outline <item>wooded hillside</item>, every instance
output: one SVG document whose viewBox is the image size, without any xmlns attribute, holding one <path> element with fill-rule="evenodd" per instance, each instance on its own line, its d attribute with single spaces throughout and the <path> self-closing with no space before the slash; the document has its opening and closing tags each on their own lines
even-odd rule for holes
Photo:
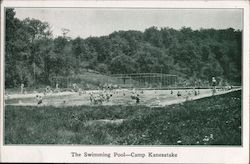
<svg viewBox="0 0 250 164">
<path fill-rule="evenodd" d="M 205 29 L 193 30 L 185 26 L 179 30 L 166 27 L 166 28 L 149 27 L 144 32 L 131 30 L 114 32 L 107 36 L 82 38 L 78 37 L 73 39 L 66 36 L 53 37 L 48 23 L 33 19 L 28 19 L 20 20 L 16 18 L 14 9 L 6 9 L 5 72 L 5 87 L 10 88 L 18 86 L 22 83 L 28 86 L 44 84 L 45 85 L 50 83 L 50 78 L 57 75 L 64 76 L 81 74 L 85 69 L 91 69 L 99 72 L 103 74 L 124 73 L 143 73 L 148 72 L 172 74 L 178 75 L 181 79 L 186 79 L 190 81 L 199 80 L 206 82 L 214 76 L 223 81 L 233 85 L 241 85 L 242 32 L 231 28 L 218 30 L 212 29 Z"/>
</svg>

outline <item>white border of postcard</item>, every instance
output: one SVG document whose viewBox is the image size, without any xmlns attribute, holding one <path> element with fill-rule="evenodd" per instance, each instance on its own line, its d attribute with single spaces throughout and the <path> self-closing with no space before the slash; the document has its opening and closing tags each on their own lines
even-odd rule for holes
<svg viewBox="0 0 250 164">
<path fill-rule="evenodd" d="M 1 110 L 1 145 L 0 162 L 51 162 L 94 163 L 249 163 L 249 0 L 241 1 L 173 1 L 78 1 L 61 1 L 57 0 L 51 1 L 31 1 L 33 0 L 25 1 L 6 0 L 1 2 L 1 77 L 1 92 L 0 96 Z M 3 65 L 4 49 L 3 45 L 4 37 L 4 7 L 104 7 L 149 8 L 240 8 L 244 9 L 244 29 L 243 33 L 244 37 L 243 64 L 243 142 L 243 146 L 88 146 L 74 145 L 70 146 L 64 145 L 24 145 L 16 146 L 3 145 L 3 113 L 4 109 L 3 102 L 3 92 L 4 88 L 3 71 Z M 148 152 L 168 154 L 172 153 L 177 154 L 177 157 L 143 157 L 145 158 L 134 157 L 88 158 L 83 156 L 79 157 L 72 157 L 72 152 L 80 153 L 84 154 L 84 152 L 107 153 L 122 152 L 131 153 L 144 153 L 148 154 Z"/>
</svg>

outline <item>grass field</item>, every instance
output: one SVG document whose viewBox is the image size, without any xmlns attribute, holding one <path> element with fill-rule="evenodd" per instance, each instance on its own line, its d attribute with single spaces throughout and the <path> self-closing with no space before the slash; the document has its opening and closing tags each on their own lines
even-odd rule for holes
<svg viewBox="0 0 250 164">
<path fill-rule="evenodd" d="M 201 99 L 163 107 L 150 107 L 138 105 L 130 105 L 124 106 L 120 105 L 108 106 L 88 106 L 64 107 L 44 106 L 40 107 L 32 106 L 15 106 L 5 105 L 5 144 L 68 144 L 103 145 L 197 145 L 241 145 L 241 91 L 236 91 L 227 94 L 214 96 Z"/>
</svg>

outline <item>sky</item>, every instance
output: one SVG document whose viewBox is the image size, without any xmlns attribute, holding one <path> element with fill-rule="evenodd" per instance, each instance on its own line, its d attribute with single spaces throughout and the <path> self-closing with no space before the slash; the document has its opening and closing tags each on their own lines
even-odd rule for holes
<svg viewBox="0 0 250 164">
<path fill-rule="evenodd" d="M 202 28 L 208 28 L 221 29 L 232 28 L 242 30 L 242 10 L 238 9 L 144 9 L 108 8 L 110 9 L 104 8 L 15 8 L 16 13 L 16 17 L 20 19 L 33 18 L 48 22 L 49 23 L 54 37 L 61 36 L 62 34 L 62 27 L 71 30 L 67 35 L 73 38 L 79 37 L 86 38 L 90 36 L 102 36 L 107 35 L 115 31 L 126 30 L 136 30 L 143 31 L 147 28 L 154 26 L 159 28 L 166 27 L 177 29 L 184 27 L 190 27 L 195 30 Z"/>
</svg>

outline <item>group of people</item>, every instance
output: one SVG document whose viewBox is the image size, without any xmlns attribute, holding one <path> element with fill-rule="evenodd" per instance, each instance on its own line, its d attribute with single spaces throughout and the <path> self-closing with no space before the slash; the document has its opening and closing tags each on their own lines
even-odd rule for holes
<svg viewBox="0 0 250 164">
<path fill-rule="evenodd" d="M 133 88 L 131 92 L 131 96 L 130 96 L 132 100 L 135 100 L 136 104 L 139 104 L 140 102 L 140 96 L 139 92 L 138 92 Z M 142 89 L 140 93 L 143 94 L 143 90 Z"/>
<path fill-rule="evenodd" d="M 94 91 L 89 92 L 89 99 L 91 104 L 101 104 L 104 102 L 109 102 L 111 98 L 117 94 L 118 94 L 118 90 L 110 84 L 111 85 L 106 85 L 104 86 L 96 92 L 92 92 Z M 136 104 L 139 104 L 141 99 L 140 95 L 144 93 L 144 91 L 142 90 L 135 90 L 135 88 L 134 88 L 129 91 L 131 92 L 125 92 L 125 90 L 120 90 L 124 97 L 126 94 L 130 94 L 130 98 L 135 101 Z M 193 95 L 196 96 L 200 94 L 199 90 L 195 89 L 187 91 L 179 91 L 170 90 L 170 94 L 172 95 L 176 94 L 177 97 L 182 97 L 184 96 L 189 97 Z M 54 90 L 49 86 L 46 87 L 44 91 L 44 96 L 45 96 L 50 93 L 57 93 L 61 91 L 57 82 Z M 82 89 L 75 83 L 74 83 L 70 91 L 74 92 L 78 92 L 80 96 L 86 93 L 86 91 Z M 215 78 L 216 77 L 212 77 L 211 85 L 212 87 L 212 92 L 213 96 L 216 92 L 216 88 L 217 82 Z M 38 105 L 39 105 L 43 103 L 43 98 L 42 96 L 37 94 L 36 97 L 36 101 Z M 24 85 L 22 82 L 21 87 L 21 94 L 25 94 L 26 90 Z M 159 98 L 156 94 L 156 90 L 155 93 L 155 97 L 159 102 Z"/>
<path fill-rule="evenodd" d="M 107 102 L 109 102 L 111 97 L 113 96 L 113 93 L 111 91 L 105 90 L 103 90 L 96 93 L 92 92 L 89 93 L 90 97 L 89 100 L 90 98 L 90 103 L 94 105 L 99 104 L 101 104 L 106 101 Z"/>
<path fill-rule="evenodd" d="M 143 94 L 143 91 L 138 91 L 134 89 L 132 89 L 129 91 L 113 89 L 109 88 L 111 89 L 102 89 L 94 92 L 94 91 L 89 92 L 89 99 L 91 104 L 94 105 L 103 104 L 103 102 L 108 102 L 112 99 L 111 98 L 123 95 L 124 96 L 130 96 L 131 99 L 136 101 L 134 102 L 137 104 L 141 103 L 140 102 L 140 94 Z"/>
</svg>

